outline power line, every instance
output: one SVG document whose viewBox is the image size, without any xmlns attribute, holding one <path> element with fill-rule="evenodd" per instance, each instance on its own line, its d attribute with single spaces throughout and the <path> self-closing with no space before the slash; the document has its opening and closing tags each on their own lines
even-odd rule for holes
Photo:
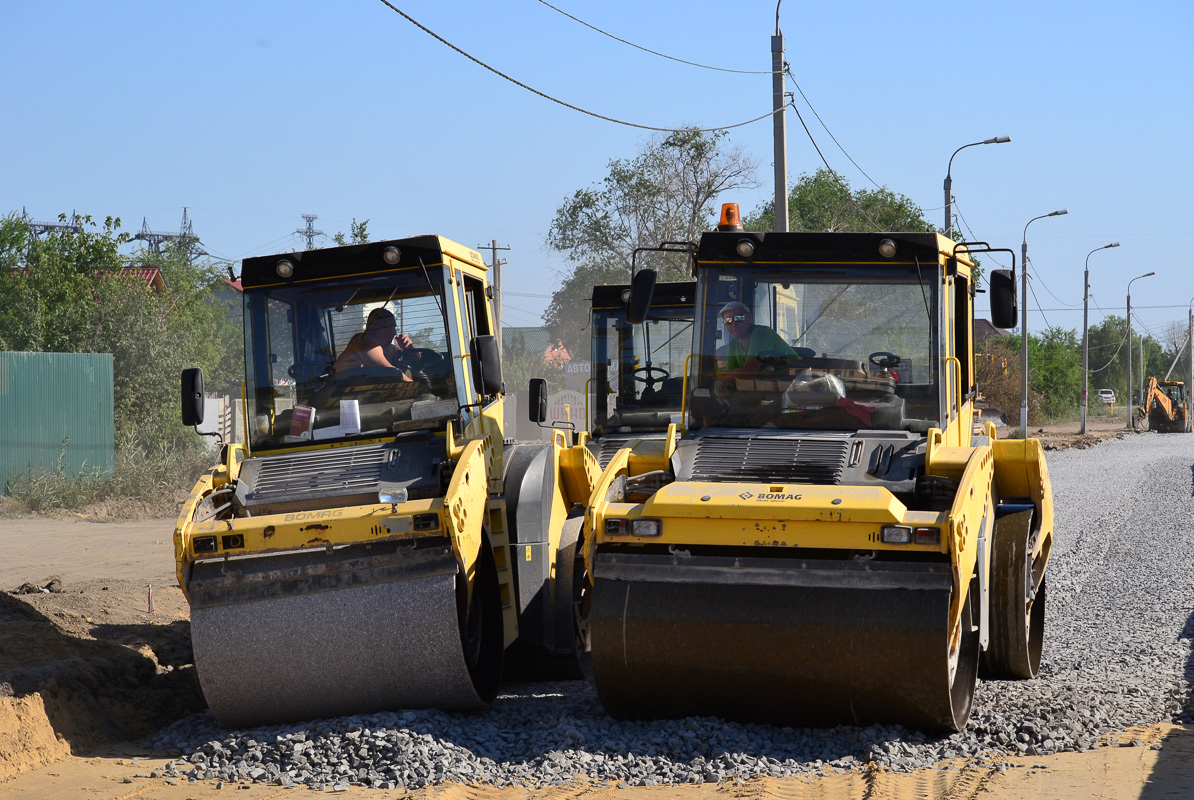
<svg viewBox="0 0 1194 800">
<path fill-rule="evenodd" d="M 1101 372 L 1115 362 L 1124 343 L 1127 339 L 1128 333 L 1127 329 L 1125 328 L 1124 336 L 1117 347 L 1116 351 L 1108 362 L 1102 367 L 1090 370 L 1091 373 Z"/>
<path fill-rule="evenodd" d="M 1134 309 L 1146 309 L 1150 310 L 1161 309 L 1187 309 L 1190 307 L 1186 304 L 1178 304 L 1174 305 L 1143 305 L 1133 306 Z M 1075 312 L 1079 309 L 1076 305 L 1069 307 L 1053 308 L 1041 309 L 1046 311 L 1065 312 Z M 1108 313 L 1096 305 L 1096 308 L 1105 315 Z M 1112 311 L 1118 311 L 1122 307 L 1113 306 Z M 1090 297 L 1093 303 L 1094 296 L 1092 293 Z"/>
<path fill-rule="evenodd" d="M 864 220 L 871 225 L 873 230 L 877 231 L 881 230 L 881 226 L 871 218 L 867 214 L 857 202 L 849 188 L 844 184 L 836 171 L 831 167 L 821 151 L 793 100 L 783 107 L 791 106 L 802 126 L 810 142 L 835 182 L 846 192 L 847 198 Z"/>
<path fill-rule="evenodd" d="M 811 111 L 834 142 L 851 163 L 858 169 L 860 173 L 878 189 L 883 188 L 866 173 L 848 153 L 828 128 L 814 108 L 801 88 L 791 72 L 790 68 L 785 63 L 785 71 L 795 87 L 799 92 Z"/>
<path fill-rule="evenodd" d="M 704 133 L 731 129 L 744 126 L 773 116 L 781 111 L 783 107 L 746 121 L 728 125 L 706 128 L 674 128 L 650 126 L 626 121 L 603 115 L 574 105 L 547 94 L 524 83 L 506 74 L 484 62 L 448 41 L 414 19 L 387 0 L 379 1 L 424 32 L 475 63 L 498 76 L 536 95 L 570 109 L 605 121 L 639 129 L 670 133 L 690 131 Z"/>
<path fill-rule="evenodd" d="M 1040 275 L 1034 272 L 1033 277 L 1041 282 L 1043 287 L 1056 301 L 1070 308 L 1078 308 L 1080 304 L 1069 304 L 1057 297 L 1044 282 Z M 1031 259 L 1029 259 L 1029 263 L 1031 263 Z"/>
<path fill-rule="evenodd" d="M 542 4 L 563 15 L 605 36 L 632 47 L 660 57 L 688 65 L 716 71 L 742 74 L 773 75 L 773 71 L 738 70 L 706 65 L 678 58 L 655 51 L 620 38 L 574 16 L 548 3 L 544 0 L 537 0 Z"/>
<path fill-rule="evenodd" d="M 1039 310 L 1047 326 L 1051 328 L 1053 327 L 1044 314 L 1044 309 L 1042 308 L 1034 289 L 1033 283 L 1028 283 L 1028 287 Z M 1035 276 L 1028 276 L 1033 278 L 1035 283 Z"/>
</svg>

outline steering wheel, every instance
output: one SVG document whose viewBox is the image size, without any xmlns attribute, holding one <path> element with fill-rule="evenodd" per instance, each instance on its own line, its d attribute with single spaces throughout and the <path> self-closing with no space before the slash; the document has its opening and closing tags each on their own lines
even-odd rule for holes
<svg viewBox="0 0 1194 800">
<path fill-rule="evenodd" d="M 896 354 L 884 351 L 879 351 L 869 355 L 869 363 L 884 370 L 888 370 L 900 364 L 902 359 Z"/>
<path fill-rule="evenodd" d="M 670 377 L 670 373 L 666 370 L 662 368 L 651 366 L 636 368 L 632 374 L 635 381 L 646 384 L 648 388 L 653 389 L 655 385 Z M 652 376 L 657 374 L 663 377 L 656 378 Z"/>
<path fill-rule="evenodd" d="M 787 365 L 790 354 L 780 351 L 762 351 L 752 357 L 758 360 L 760 364 L 766 367 L 783 367 Z"/>
<path fill-rule="evenodd" d="M 442 376 L 445 361 L 441 353 L 429 348 L 423 348 L 413 347 L 399 352 L 396 357 L 394 366 L 400 369 L 408 370 L 414 379 L 425 379 Z"/>
<path fill-rule="evenodd" d="M 301 383 L 325 376 L 331 373 L 332 362 L 328 361 L 299 361 L 287 368 L 287 374 L 296 381 Z"/>
</svg>

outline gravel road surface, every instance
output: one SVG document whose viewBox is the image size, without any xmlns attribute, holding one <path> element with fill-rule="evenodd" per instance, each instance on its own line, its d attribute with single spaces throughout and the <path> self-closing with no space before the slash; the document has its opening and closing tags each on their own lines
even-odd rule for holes
<svg viewBox="0 0 1194 800">
<path fill-rule="evenodd" d="M 1092 748 L 1101 736 L 1133 725 L 1190 720 L 1191 637 L 1194 632 L 1194 456 L 1190 436 L 1147 434 L 1106 442 L 1092 449 L 1048 453 L 1057 511 L 1056 543 L 1048 574 L 1046 649 L 1039 679 L 1026 682 L 979 682 L 973 716 L 964 732 L 948 737 L 927 736 L 898 726 L 845 727 L 823 730 L 729 723 L 711 717 L 651 723 L 618 722 L 605 716 L 590 684 L 571 682 L 510 685 L 488 713 L 462 714 L 416 711 L 360 716 L 232 732 L 218 728 L 208 714 L 193 715 L 160 732 L 147 745 L 177 755 L 161 774 L 175 780 L 257 781 L 331 789 L 349 786 L 416 787 L 448 780 L 497 785 L 557 785 L 582 777 L 616 786 L 735 781 L 758 775 L 789 776 L 846 769 L 871 760 L 898 772 L 929 766 L 949 757 L 969 756 L 977 763 L 997 761 L 1006 753 L 1040 755 Z"/>
</svg>

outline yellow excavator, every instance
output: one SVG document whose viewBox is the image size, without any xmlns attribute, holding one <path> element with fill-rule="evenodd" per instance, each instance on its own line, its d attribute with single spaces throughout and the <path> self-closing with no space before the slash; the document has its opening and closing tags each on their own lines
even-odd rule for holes
<svg viewBox="0 0 1194 800">
<path fill-rule="evenodd" d="M 1187 399 L 1185 393 L 1185 384 L 1180 381 L 1160 380 L 1151 376 L 1147 381 L 1144 398 L 1138 410 L 1141 417 L 1147 417 L 1148 429 L 1160 432 L 1177 432 L 1182 433 L 1190 431 L 1190 422 L 1187 411 Z"/>
<path fill-rule="evenodd" d="M 246 378 L 243 391 L 246 442 L 223 444 L 217 464 L 199 479 L 178 517 L 173 539 L 179 584 L 190 603 L 194 662 L 202 691 L 219 724 L 234 727 L 407 707 L 482 708 L 496 696 L 508 648 L 550 661 L 577 663 L 583 652 L 582 627 L 573 598 L 580 595 L 577 542 L 563 539 L 567 512 L 585 501 L 600 471 L 591 453 L 560 438 L 526 445 L 504 442 L 503 389 L 485 264 L 478 253 L 440 236 L 419 237 L 245 259 L 243 267 Z M 201 370 L 182 373 L 183 423 L 202 424 L 204 390 Z"/>
<path fill-rule="evenodd" d="M 1000 441 L 989 423 L 983 437 L 974 437 L 973 253 L 993 250 L 983 243 L 960 244 L 931 233 L 745 233 L 735 205 L 726 205 L 718 230 L 704 234 L 691 253 L 697 293 L 692 354 L 682 377 L 682 436 L 663 439 L 660 457 L 647 464 L 624 448 L 609 461 L 586 506 L 584 553 L 591 580 L 591 647 L 596 690 L 607 712 L 625 718 L 705 716 L 811 725 L 896 722 L 933 730 L 960 730 L 970 714 L 977 677 L 1032 678 L 1039 668 L 1044 626 L 1046 569 L 1054 536 L 1051 485 L 1041 446 L 1035 439 Z M 992 318 L 998 328 L 1015 324 L 1014 271 L 991 272 Z M 629 304 L 642 306 L 637 284 Z"/>
</svg>

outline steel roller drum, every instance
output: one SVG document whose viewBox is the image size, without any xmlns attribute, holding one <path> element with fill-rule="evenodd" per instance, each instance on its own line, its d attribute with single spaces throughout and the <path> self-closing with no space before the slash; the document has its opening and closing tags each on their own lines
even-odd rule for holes
<svg viewBox="0 0 1194 800">
<path fill-rule="evenodd" d="M 465 659 L 457 613 L 456 562 L 447 544 L 435 547 L 359 547 L 196 563 L 189 581 L 194 662 L 205 698 L 217 721 L 227 728 L 402 708 L 480 709 L 491 699 L 478 696 Z"/>
<path fill-rule="evenodd" d="M 952 581 L 948 564 L 798 560 L 782 558 L 743 558 L 641 555 L 598 553 L 591 620 L 594 679 L 602 705 L 614 716 L 629 718 L 671 718 L 707 716 L 790 725 L 900 723 L 932 730 L 955 730 L 965 725 L 977 663 L 976 634 L 968 633 L 961 660 L 950 663 L 947 628 Z"/>
</svg>

